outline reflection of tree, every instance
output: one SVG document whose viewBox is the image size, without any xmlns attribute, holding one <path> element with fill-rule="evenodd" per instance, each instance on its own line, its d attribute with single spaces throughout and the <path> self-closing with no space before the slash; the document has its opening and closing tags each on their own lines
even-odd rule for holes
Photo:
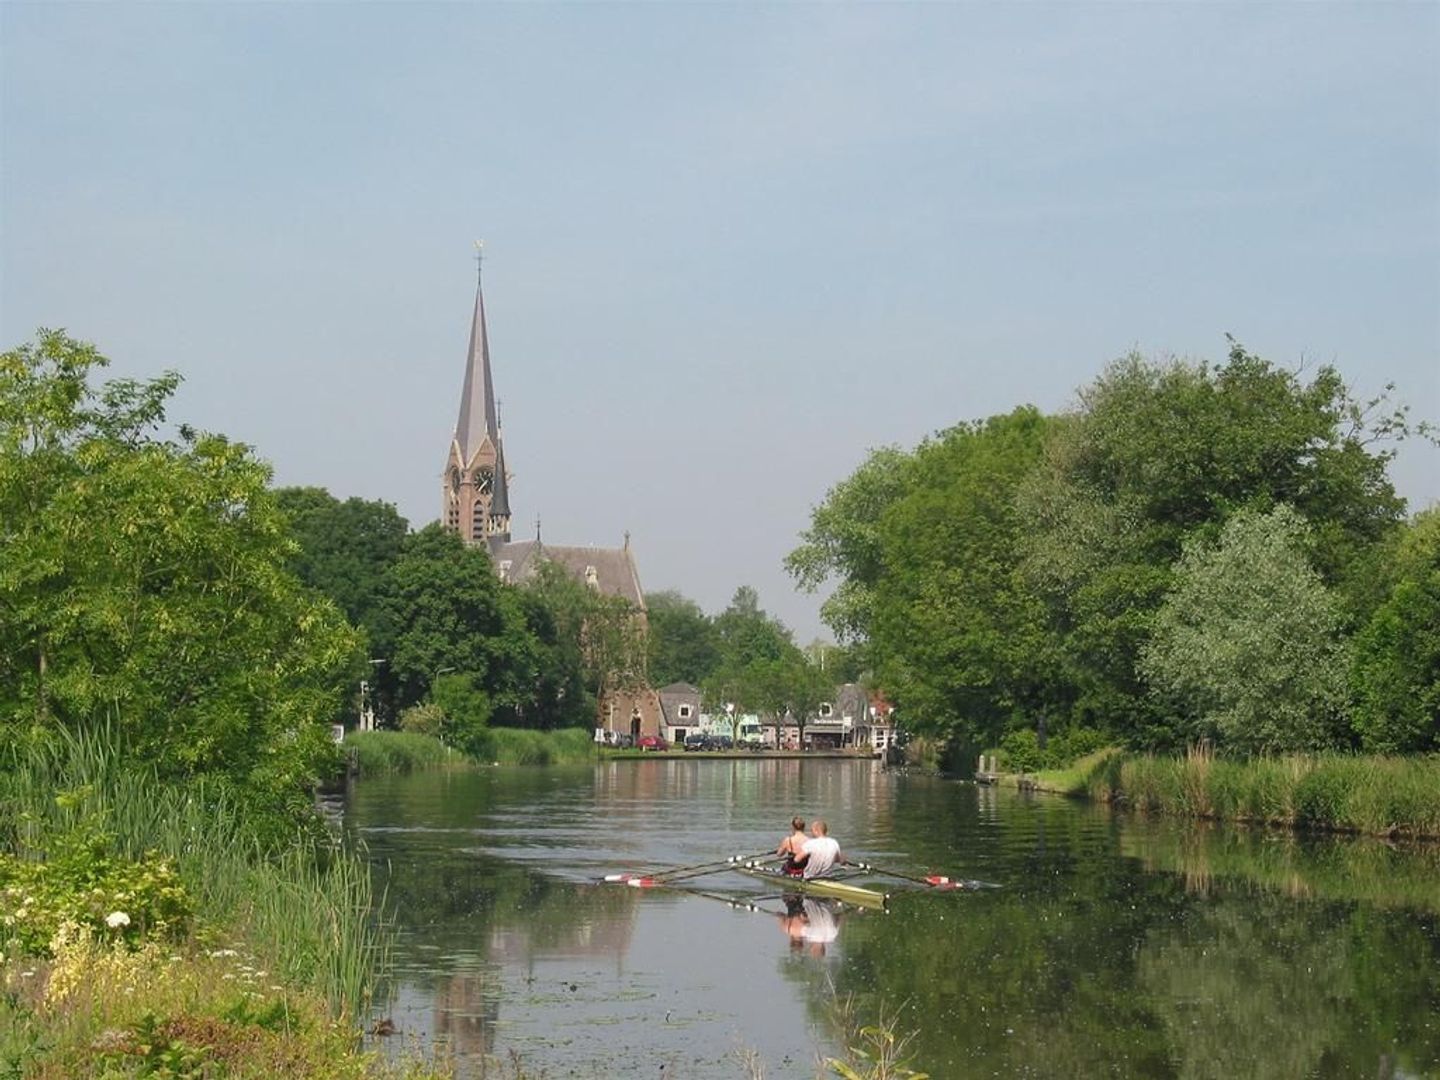
<svg viewBox="0 0 1440 1080">
<path fill-rule="evenodd" d="M 819 1024 L 831 1017 L 835 995 L 853 995 L 859 1019 L 869 1023 L 902 998 L 899 1031 L 916 1031 L 915 1064 L 937 1075 L 1211 1076 L 1390 1075 L 1391 1068 L 1424 1074 L 1440 1065 L 1440 1030 L 1432 1023 L 1440 992 L 1440 938 L 1431 917 L 1364 906 L 1344 907 L 1242 888 L 1216 876 L 1204 894 L 1188 892 L 1182 876 L 1154 873 L 1115 854 L 1116 832 L 1075 807 L 1037 803 L 990 822 L 1005 833 L 1007 888 L 989 894 L 901 895 L 886 918 L 849 920 L 845 928 L 845 964 L 834 972 L 803 964 L 785 964 L 784 972 L 803 986 Z M 910 856 L 918 862 L 957 858 L 953 838 L 972 828 L 975 805 L 918 792 L 896 802 L 897 828 L 911 830 Z M 1378 870 L 1398 857 L 1363 848 L 1324 849 L 1314 860 L 1321 869 L 1337 861 L 1336 849 Z M 1410 867 L 1407 889 L 1431 866 L 1428 854 Z M 1120 831 L 1122 851 L 1139 844 L 1140 827 Z"/>
<path fill-rule="evenodd" d="M 1440 1063 L 1440 1032 L 1434 1031 L 1433 1012 L 1440 995 L 1440 944 L 1413 923 L 1376 916 L 1374 912 L 1304 908 L 1310 918 L 1296 918 L 1296 905 L 1279 897 L 1263 897 L 1205 907 L 1179 927 L 1159 935 L 1138 959 L 1137 987 L 1152 1003 L 1170 1041 L 1175 1076 L 1253 1078 L 1320 1075 L 1367 1076 L 1419 1075 Z"/>
<path fill-rule="evenodd" d="M 1363 901 L 1382 907 L 1406 907 L 1440 913 L 1440 845 L 1399 845 L 1369 838 L 1307 837 L 1261 829 L 1243 830 L 1200 823 L 1156 822 L 1121 833 L 1121 852 L 1141 859 L 1148 869 L 1181 874 L 1189 890 L 1206 893 L 1219 878 L 1251 882 L 1289 897 Z"/>
</svg>

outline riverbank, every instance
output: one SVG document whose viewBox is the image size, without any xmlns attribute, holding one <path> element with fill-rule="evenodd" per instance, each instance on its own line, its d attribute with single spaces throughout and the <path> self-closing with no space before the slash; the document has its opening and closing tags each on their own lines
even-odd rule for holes
<svg viewBox="0 0 1440 1080">
<path fill-rule="evenodd" d="M 360 1026 L 368 1015 L 390 947 L 367 866 L 317 824 L 269 817 L 236 792 L 208 778 L 170 785 L 147 768 L 127 764 L 106 739 L 61 737 L 42 745 L 6 751 L 0 782 L 0 1074 L 33 1078 L 131 1075 L 342 1078 L 381 1077 L 431 1078 L 443 1075 L 418 1063 L 396 1064 L 361 1049 Z"/>
<path fill-rule="evenodd" d="M 433 736 L 401 731 L 350 732 L 342 744 L 354 769 L 362 775 L 401 773 L 431 769 L 577 764 L 595 760 L 594 744 L 588 731 L 573 728 L 551 731 L 494 727 L 485 729 L 477 743 L 468 753 L 446 746 Z"/>
<path fill-rule="evenodd" d="M 1112 748 L 1086 756 L 1067 768 L 1022 775 L 1007 774 L 1004 781 L 1024 788 L 1086 798 L 1151 813 L 1380 836 L 1440 839 L 1440 757 L 1349 756 L 1336 754 L 1296 755 L 1230 761 L 1195 751 L 1182 758 L 1123 752 Z"/>
</svg>

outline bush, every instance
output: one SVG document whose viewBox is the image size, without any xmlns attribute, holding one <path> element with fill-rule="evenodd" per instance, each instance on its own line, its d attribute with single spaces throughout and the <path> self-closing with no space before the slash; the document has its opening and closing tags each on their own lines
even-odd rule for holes
<svg viewBox="0 0 1440 1080">
<path fill-rule="evenodd" d="M 56 837 L 48 851 L 31 853 L 39 857 L 35 860 L 0 853 L 0 911 L 6 912 L 0 948 L 7 955 L 49 956 L 52 940 L 65 923 L 87 928 L 105 937 L 133 945 L 149 936 L 177 936 L 187 928 L 194 907 L 172 861 L 154 852 L 138 861 L 111 856 L 109 838 L 92 826 Z"/>
<path fill-rule="evenodd" d="M 445 718 L 445 710 L 432 703 L 424 703 L 404 709 L 399 716 L 399 726 L 402 732 L 439 738 L 443 730 Z"/>
<path fill-rule="evenodd" d="M 461 766 L 467 763 L 466 757 L 458 751 L 447 747 L 433 736 L 409 732 L 374 731 L 370 732 L 352 732 L 345 738 L 344 747 L 351 754 L 362 776 L 396 772 L 408 772 L 426 769 Z"/>
</svg>

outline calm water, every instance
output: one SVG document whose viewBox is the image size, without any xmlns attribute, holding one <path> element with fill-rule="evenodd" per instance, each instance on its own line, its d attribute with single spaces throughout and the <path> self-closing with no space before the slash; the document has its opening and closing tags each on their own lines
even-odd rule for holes
<svg viewBox="0 0 1440 1080">
<path fill-rule="evenodd" d="M 389 1012 L 403 1033 L 452 1053 L 462 1076 L 511 1076 L 515 1053 L 531 1077 L 748 1078 L 746 1059 L 762 1061 L 767 1078 L 815 1078 L 819 1059 L 840 1053 L 844 1007 L 863 1024 L 883 1017 L 914 1036 L 913 1065 L 936 1076 L 1363 1077 L 1440 1076 L 1440 850 L 1132 820 L 1066 801 L 882 771 L 869 762 L 681 760 L 614 762 L 581 769 L 518 769 L 363 780 L 349 793 L 345 824 L 363 838 L 401 919 L 396 986 Z M 773 845 L 793 812 L 826 817 L 848 853 L 881 863 L 1000 883 L 985 893 L 897 893 L 889 913 L 838 911 L 832 942 L 805 941 L 779 901 L 763 898 L 749 880 L 721 875 L 697 882 L 727 896 L 749 895 L 763 911 L 738 910 L 707 896 L 594 884 L 603 873 L 696 862 Z M 827 913 L 811 911 L 818 938 Z"/>
</svg>

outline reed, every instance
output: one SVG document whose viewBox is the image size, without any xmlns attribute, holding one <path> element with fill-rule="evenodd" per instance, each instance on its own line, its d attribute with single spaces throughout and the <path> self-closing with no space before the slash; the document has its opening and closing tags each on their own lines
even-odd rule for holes
<svg viewBox="0 0 1440 1080">
<path fill-rule="evenodd" d="M 151 767 L 125 761 L 113 733 L 103 729 L 94 733 L 62 734 L 40 743 L 5 750 L 0 774 L 0 848 L 40 858 L 56 837 L 86 827 L 102 832 L 113 854 L 137 861 L 154 852 L 174 859 L 203 925 L 225 928 L 294 984 L 320 992 L 335 1015 L 359 1016 L 374 995 L 378 974 L 388 954 L 389 930 L 381 923 L 368 869 L 361 857 L 318 828 L 292 825 L 287 843 L 275 843 L 276 823 L 253 809 L 227 785 L 201 776 L 181 786 L 161 779 Z"/>
<path fill-rule="evenodd" d="M 471 763 L 467 755 L 445 745 L 433 736 L 409 732 L 391 731 L 372 731 L 368 732 L 352 732 L 346 736 L 343 746 L 362 775 L 375 775 L 387 773 L 404 773 L 422 770 L 465 767 Z"/>
<path fill-rule="evenodd" d="M 1080 794 L 1147 812 L 1389 836 L 1440 837 L 1440 756 L 1406 757 L 1327 754 L 1273 756 L 1248 759 L 1215 758 L 1208 750 L 1195 750 L 1183 758 L 1111 751 L 1083 759 L 1069 770 L 1038 774 L 1041 786 L 1068 794 Z"/>
</svg>

